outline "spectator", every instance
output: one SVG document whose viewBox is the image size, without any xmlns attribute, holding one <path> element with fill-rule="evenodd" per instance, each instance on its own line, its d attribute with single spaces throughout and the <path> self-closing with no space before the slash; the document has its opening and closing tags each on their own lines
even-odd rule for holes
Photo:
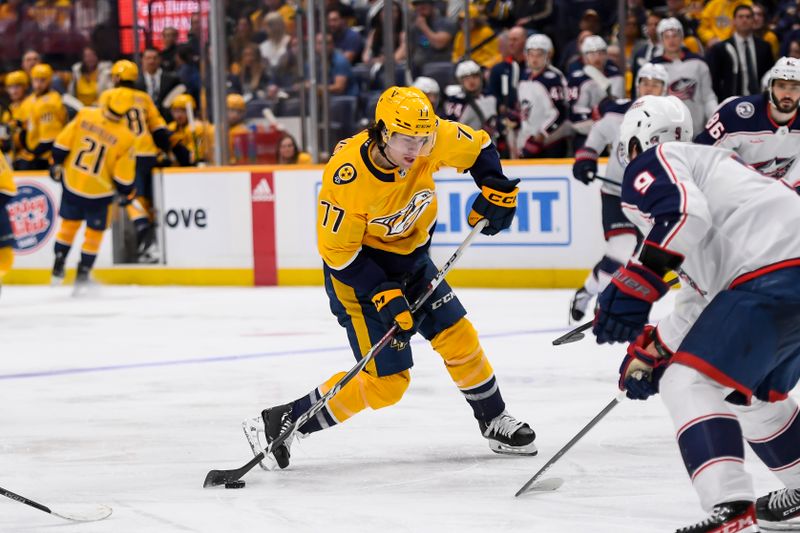
<svg viewBox="0 0 800 533">
<path fill-rule="evenodd" d="M 703 51 L 702 44 L 697 36 L 697 31 L 699 24 L 699 20 L 692 18 L 687 15 L 686 0 L 667 0 L 667 4 L 666 17 L 676 18 L 681 24 L 683 28 L 684 38 L 684 46 L 692 52 L 700 55 Z"/>
<path fill-rule="evenodd" d="M 486 17 L 476 4 L 470 3 L 469 9 L 470 19 L 470 52 L 465 51 L 465 42 L 463 28 L 464 14 L 462 10 L 459 19 L 459 30 L 455 37 L 453 47 L 452 60 L 455 64 L 469 58 L 484 68 L 490 68 L 502 59 L 499 52 L 499 45 L 496 34 L 489 26 Z"/>
<path fill-rule="evenodd" d="M 437 81 L 432 78 L 421 76 L 415 79 L 412 86 L 418 88 L 424 93 L 431 103 L 431 107 L 435 114 L 440 115 L 440 110 L 439 106 L 440 102 L 440 88 Z"/>
<path fill-rule="evenodd" d="M 287 34 L 284 19 L 279 13 L 268 13 L 262 24 L 268 38 L 260 44 L 260 52 L 269 67 L 269 74 L 280 86 L 286 86 L 293 77 L 293 73 L 290 70 L 292 54 L 290 50 L 291 36 Z"/>
<path fill-rule="evenodd" d="M 179 45 L 176 55 L 176 73 L 181 83 L 185 85 L 189 94 L 197 101 L 199 100 L 200 86 L 200 73 L 193 47 L 189 44 Z"/>
<path fill-rule="evenodd" d="M 97 26 L 103 25 L 109 22 L 111 18 L 111 8 L 107 0 L 76 0 L 73 10 L 74 14 L 75 30 L 84 37 L 87 41 L 91 40 L 93 32 Z"/>
<path fill-rule="evenodd" d="M 173 27 L 166 27 L 162 32 L 162 48 L 161 52 L 162 64 L 162 68 L 167 71 L 175 72 L 177 68 L 175 57 L 178 49 L 178 30 Z"/>
<path fill-rule="evenodd" d="M 733 36 L 713 46 L 709 51 L 707 58 L 714 91 L 719 102 L 731 96 L 746 96 L 761 93 L 760 80 L 772 66 L 774 62 L 770 46 L 763 40 L 753 36 L 753 9 L 745 4 L 735 7 L 733 20 L 734 30 Z"/>
<path fill-rule="evenodd" d="M 367 26 L 369 29 L 362 57 L 362 61 L 369 65 L 381 65 L 383 62 L 383 6 L 384 2 L 380 0 L 371 8 L 367 18 Z M 406 40 L 403 28 L 402 15 L 399 3 L 392 0 L 392 19 L 394 23 L 393 33 L 394 59 L 396 63 L 400 63 L 406 59 Z M 377 71 L 377 67 L 373 70 Z"/>
<path fill-rule="evenodd" d="M 456 30 L 455 23 L 441 16 L 434 5 L 434 0 L 412 0 L 412 4 L 415 10 L 407 38 L 407 46 L 410 59 L 412 73 L 415 77 L 421 73 L 423 65 L 433 62 L 451 62 L 453 40 Z"/>
<path fill-rule="evenodd" d="M 269 74 L 261 55 L 259 46 L 253 43 L 249 43 L 243 50 L 240 60 L 240 69 L 238 77 L 239 88 L 241 89 L 241 94 L 246 101 L 255 98 L 262 99 L 266 98 L 269 85 Z"/>
<path fill-rule="evenodd" d="M 295 8 L 291 5 L 286 3 L 285 0 L 263 0 L 262 6 L 251 13 L 250 18 L 254 27 L 257 27 L 262 19 L 269 13 L 276 12 L 280 14 L 283 18 L 287 29 L 287 33 L 293 36 L 295 29 Z"/>
<path fill-rule="evenodd" d="M 30 79 L 31 77 L 31 70 L 37 65 L 42 64 L 42 59 L 40 54 L 34 49 L 29 49 L 24 52 L 22 59 L 21 66 Z M 60 94 L 64 94 L 67 91 L 63 81 L 60 76 L 53 76 L 51 82 L 50 87 Z"/>
<path fill-rule="evenodd" d="M 328 58 L 328 84 L 327 89 L 330 95 L 348 95 L 357 96 L 358 90 L 349 61 L 341 53 L 334 49 L 333 44 L 333 38 L 330 33 L 326 33 L 327 47 L 326 53 Z M 323 47 L 322 34 L 317 34 L 315 40 L 316 51 L 321 57 Z M 317 61 L 316 71 L 318 85 L 321 81 L 321 73 L 320 68 L 321 62 Z M 324 89 L 319 84 L 317 89 L 321 92 Z"/>
<path fill-rule="evenodd" d="M 161 65 L 161 56 L 159 51 L 154 48 L 146 48 L 142 55 L 141 63 L 142 67 L 135 85 L 137 89 L 144 91 L 149 95 L 160 112 L 167 122 L 171 121 L 172 117 L 169 108 L 172 102 L 164 102 L 165 98 L 181 83 L 179 78 L 175 73 L 164 70 Z"/>
<path fill-rule="evenodd" d="M 98 100 L 101 93 L 107 89 L 112 88 L 111 75 L 111 63 L 106 61 L 100 62 L 96 50 L 89 45 L 83 49 L 81 62 L 75 63 L 72 67 L 72 79 L 68 88 L 68 92 L 86 106 L 94 105 Z"/>
<path fill-rule="evenodd" d="M 312 159 L 309 153 L 300 151 L 296 141 L 292 135 L 284 133 L 277 144 L 277 152 L 276 163 L 284 165 L 303 164 L 312 164 Z"/>
<path fill-rule="evenodd" d="M 257 43 L 261 41 L 253 30 L 253 26 L 249 17 L 240 17 L 238 18 L 234 34 L 228 38 L 228 58 L 240 58 L 245 47 L 252 43 Z"/>
<path fill-rule="evenodd" d="M 70 12 L 72 7 L 70 0 L 37 0 L 35 4 L 31 7 L 28 13 L 31 18 L 35 21 L 39 30 L 43 32 L 55 32 L 53 31 L 65 32 L 70 30 L 71 23 Z"/>
<path fill-rule="evenodd" d="M 354 30 L 346 25 L 345 19 L 339 10 L 333 10 L 327 13 L 327 22 L 328 30 L 333 37 L 334 47 L 343 54 L 346 59 L 352 64 L 356 62 L 360 58 L 364 45 L 362 37 Z"/>
<path fill-rule="evenodd" d="M 734 9 L 740 5 L 752 5 L 751 0 L 710 0 L 705 6 L 702 12 L 699 26 L 697 32 L 701 40 L 706 47 L 710 47 L 723 40 L 730 38 L 733 32 L 733 25 L 732 27 Z"/>
<path fill-rule="evenodd" d="M 577 37 L 573 40 L 567 43 L 561 51 L 560 60 L 560 64 L 569 76 L 570 68 L 580 57 L 580 46 L 584 37 L 590 35 L 600 35 L 602 28 L 602 23 L 597 11 L 588 8 L 584 13 L 579 22 L 579 32 Z"/>
<path fill-rule="evenodd" d="M 649 12 L 647 15 L 644 30 L 644 41 L 634 48 L 631 61 L 630 70 L 630 80 L 635 80 L 641 66 L 651 61 L 653 57 L 661 54 L 660 42 L 657 31 L 658 24 L 662 19 L 661 15 L 655 12 Z M 628 83 L 632 100 L 637 98 L 636 92 L 637 88 L 635 83 Z"/>
<path fill-rule="evenodd" d="M 753 25 L 753 31 L 755 36 L 761 38 L 770 45 L 773 57 L 779 57 L 780 49 L 780 42 L 776 34 L 770 29 L 766 23 L 766 8 L 760 4 L 754 3 L 752 7 L 754 20 Z"/>
<path fill-rule="evenodd" d="M 506 38 L 508 55 L 503 60 L 492 67 L 489 74 L 487 93 L 495 97 L 498 107 L 497 112 L 501 119 L 498 123 L 498 133 L 499 137 L 497 147 L 502 157 L 510 157 L 516 148 L 513 144 L 506 141 L 506 128 L 503 120 L 509 112 L 517 108 L 517 92 L 520 80 L 528 77 L 525 50 L 525 44 L 527 36 L 526 30 L 520 27 L 515 27 L 508 30 Z"/>
<path fill-rule="evenodd" d="M 23 4 L 23 0 L 8 0 L 8 1 L 0 5 L 0 24 L 2 24 L 4 29 L 8 25 L 24 19 L 27 15 L 29 8 L 29 6 Z"/>
<path fill-rule="evenodd" d="M 787 56 L 796 59 L 800 59 L 800 39 L 795 39 L 790 41 L 789 42 L 787 48 Z"/>
</svg>

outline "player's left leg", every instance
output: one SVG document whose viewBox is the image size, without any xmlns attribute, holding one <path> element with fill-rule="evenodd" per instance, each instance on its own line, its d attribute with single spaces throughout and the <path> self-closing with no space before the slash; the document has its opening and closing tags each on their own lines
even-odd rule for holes
<svg viewBox="0 0 800 533">
<path fill-rule="evenodd" d="M 571 301 L 570 308 L 570 317 L 572 321 L 577 322 L 583 319 L 593 297 L 602 292 L 609 283 L 614 272 L 621 266 L 627 263 L 637 246 L 638 236 L 636 228 L 627 218 L 621 210 L 619 196 L 601 192 L 602 221 L 606 245 L 603 256 L 588 275 L 583 286 L 576 291 Z"/>
<path fill-rule="evenodd" d="M 85 208 L 86 226 L 83 244 L 81 250 L 81 257 L 78 265 L 75 283 L 76 291 L 80 291 L 80 289 L 88 284 L 90 272 L 94 264 L 102 242 L 104 233 L 110 218 L 110 203 L 104 201 L 98 202 L 95 206 Z"/>
<path fill-rule="evenodd" d="M 135 183 L 137 194 L 136 199 L 126 206 L 126 212 L 135 229 L 137 244 L 137 256 L 141 262 L 153 262 L 150 256 L 151 249 L 155 242 L 155 229 L 152 212 L 153 170 L 157 163 L 156 156 L 137 156 Z"/>
<path fill-rule="evenodd" d="M 742 427 L 744 436 L 753 450 L 767 467 L 779 478 L 786 488 L 774 491 L 757 499 L 756 510 L 760 525 L 771 528 L 800 527 L 800 409 L 794 399 L 790 397 L 780 402 L 765 402 L 754 398 L 749 405 L 734 405 L 733 409 L 737 414 Z"/>
<path fill-rule="evenodd" d="M 417 317 L 420 333 L 431 342 L 432 346 L 442 357 L 448 372 L 472 409 L 484 437 L 489 440 L 490 448 L 497 453 L 535 455 L 537 451 L 534 444 L 535 434 L 528 424 L 517 420 L 508 413 L 492 367 L 479 341 L 476 330 L 465 317 L 466 311 L 447 282 L 443 281 L 424 305 Z M 435 266 L 429 258 L 423 275 L 409 286 L 408 293 L 413 300 L 436 272 Z"/>
<path fill-rule="evenodd" d="M 685 466 L 704 510 L 712 514 L 706 519 L 694 525 L 678 530 L 682 533 L 697 533 L 715 531 L 757 531 L 752 480 L 744 468 L 744 446 L 741 428 L 735 414 L 724 400 L 731 390 L 693 368 L 673 363 L 666 370 L 660 382 L 660 392 L 675 426 L 677 440 Z"/>
<path fill-rule="evenodd" d="M 6 208 L 7 199 L 4 195 L 0 194 L 0 288 L 2 285 L 3 279 L 13 266 L 14 258 L 13 246 L 15 241 L 12 226 Z"/>
</svg>

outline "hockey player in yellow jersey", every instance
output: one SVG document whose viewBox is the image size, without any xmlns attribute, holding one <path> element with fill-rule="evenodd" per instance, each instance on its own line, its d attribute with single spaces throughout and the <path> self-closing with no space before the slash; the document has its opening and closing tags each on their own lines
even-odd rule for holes
<svg viewBox="0 0 800 533">
<path fill-rule="evenodd" d="M 126 123 L 136 137 L 136 181 L 137 199 L 126 207 L 126 213 L 136 229 L 137 239 L 137 253 L 142 261 L 149 261 L 150 248 L 154 244 L 155 232 L 153 224 L 152 201 L 152 172 L 157 162 L 158 150 L 174 154 L 182 166 L 191 165 L 191 157 L 187 149 L 181 143 L 170 143 L 170 132 L 165 121 L 150 97 L 146 92 L 136 89 L 135 84 L 139 74 L 138 65 L 126 59 L 115 62 L 111 71 L 112 81 L 116 88 L 122 89 L 130 94 L 134 104 L 126 114 Z M 102 108 L 108 91 L 100 95 L 99 104 Z"/>
<path fill-rule="evenodd" d="M 323 260 L 325 285 L 332 311 L 347 332 L 355 358 L 360 359 L 395 323 L 401 328 L 390 345 L 338 392 L 320 412 L 297 430 L 305 435 L 340 423 L 366 408 L 379 409 L 397 403 L 409 386 L 412 357 L 409 339 L 417 330 L 442 358 L 446 369 L 472 409 L 483 436 L 489 440 L 490 449 L 500 454 L 535 455 L 535 434 L 529 426 L 508 414 L 492 368 L 462 305 L 445 280 L 414 316 L 408 304 L 422 294 L 438 271 L 427 253 L 436 219 L 437 205 L 433 173 L 443 166 L 470 172 L 481 192 L 473 204 L 467 221 L 472 225 L 485 218 L 489 223 L 481 232 L 491 236 L 509 227 L 515 214 L 518 181 L 505 178 L 497 152 L 487 133 L 437 118 L 420 89 L 391 87 L 379 97 L 373 126 L 340 143 L 324 170 L 317 208 L 318 249 Z M 337 383 L 344 371 L 293 402 L 263 410 L 260 417 L 244 421 L 244 430 L 255 454 L 260 451 Z M 283 469 L 288 465 L 290 438 L 273 450 L 274 461 Z"/>
<path fill-rule="evenodd" d="M 28 76 L 23 70 L 10 72 L 6 75 L 4 81 L 9 100 L 8 105 L 0 111 L 0 148 L 11 157 L 12 165 L 16 158 L 16 154 L 22 149 L 21 142 L 22 124 L 20 111 L 22 103 L 25 99 L 29 84 Z"/>
<path fill-rule="evenodd" d="M 135 193 L 136 138 L 126 124 L 127 116 L 137 103 L 135 96 L 131 91 L 122 88 L 105 91 L 102 108 L 83 108 L 57 137 L 53 149 L 53 165 L 50 169 L 51 177 L 64 185 L 59 211 L 60 223 L 56 237 L 54 266 L 52 272 L 53 283 L 63 281 L 65 261 L 82 222 L 87 222 L 76 279 L 76 292 L 88 282 L 90 272 L 101 244 L 104 232 L 108 225 L 111 204 L 116 193 L 120 196 L 120 205 L 127 205 Z"/>
<path fill-rule="evenodd" d="M 51 89 L 53 74 L 52 68 L 46 64 L 38 64 L 31 69 L 31 83 L 33 91 L 22 103 L 19 112 L 23 130 L 20 138 L 22 147 L 15 161 L 15 168 L 19 170 L 43 170 L 49 167 L 50 152 L 55 138 L 67 122 L 67 114 L 59 93 Z"/>
<path fill-rule="evenodd" d="M 5 276 L 11 269 L 13 265 L 14 259 L 13 247 L 15 240 L 8 212 L 6 208 L 7 204 L 16 194 L 16 187 L 13 176 L 12 170 L 2 151 L 0 151 L 0 287 Z"/>
<path fill-rule="evenodd" d="M 174 121 L 169 124 L 168 128 L 172 133 L 171 141 L 174 145 L 179 143 L 186 147 L 192 155 L 192 159 L 195 164 L 208 162 L 212 156 L 213 127 L 205 122 L 193 118 L 196 107 L 194 99 L 190 94 L 181 94 L 174 99 L 170 109 Z"/>
<path fill-rule="evenodd" d="M 235 142 L 235 137 L 248 134 L 250 131 L 244 123 L 246 114 L 246 103 L 243 96 L 239 94 L 233 93 L 226 96 L 226 105 L 229 127 L 229 142 L 230 164 L 240 164 L 247 159 L 247 153 L 241 147 L 240 143 Z"/>
</svg>

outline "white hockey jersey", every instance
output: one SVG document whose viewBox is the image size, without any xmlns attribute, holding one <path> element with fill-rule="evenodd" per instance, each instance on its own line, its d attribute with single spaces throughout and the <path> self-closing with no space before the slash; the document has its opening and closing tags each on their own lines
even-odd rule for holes
<svg viewBox="0 0 800 533">
<path fill-rule="evenodd" d="M 709 69 L 703 58 L 691 52 L 684 48 L 680 60 L 671 61 L 662 55 L 653 58 L 651 63 L 663 65 L 668 72 L 669 78 L 668 94 L 678 97 L 688 108 L 693 118 L 694 135 L 702 130 L 708 118 L 712 116 L 718 105 L 718 101 L 713 90 Z"/>
<path fill-rule="evenodd" d="M 658 324 L 659 335 L 671 351 L 677 349 L 694 322 L 711 299 L 741 276 L 800 256 L 800 198 L 785 181 L 768 178 L 745 164 L 737 154 L 730 150 L 689 143 L 667 142 L 646 151 L 631 162 L 625 171 L 621 198 L 623 211 L 645 236 L 645 241 L 684 258 L 681 268 L 693 283 L 684 282 L 679 292 L 674 310 Z"/>
<path fill-rule="evenodd" d="M 548 66 L 539 75 L 520 81 L 518 88 L 518 101 L 520 116 L 520 126 L 517 138 L 517 146 L 521 151 L 529 137 L 543 133 L 547 143 L 555 142 L 569 135 L 571 131 L 567 120 L 566 101 L 567 87 L 565 78 L 561 72 L 552 66 Z"/>
<path fill-rule="evenodd" d="M 582 68 L 578 68 L 570 72 L 568 82 L 570 109 L 570 119 L 573 129 L 580 134 L 587 135 L 593 123 L 592 111 L 600 102 L 609 97 L 616 99 L 625 98 L 625 84 L 624 77 L 618 68 L 612 61 L 608 59 L 602 74 L 609 80 L 610 84 L 607 91 L 595 80 L 588 76 Z"/>
<path fill-rule="evenodd" d="M 619 196 L 624 170 L 626 166 L 619 137 L 620 127 L 625 114 L 633 102 L 626 100 L 607 101 L 599 105 L 597 110 L 601 117 L 598 121 L 594 123 L 584 144 L 584 148 L 590 148 L 599 154 L 603 152 L 607 146 L 610 147 L 604 178 L 620 185 L 616 186 L 606 181 L 602 182 L 601 190 L 605 193 Z"/>
<path fill-rule="evenodd" d="M 785 125 L 780 126 L 773 121 L 769 113 L 768 95 L 760 94 L 743 97 L 737 97 L 726 100 L 695 138 L 695 142 L 731 149 L 738 153 L 744 161 L 763 174 L 776 179 L 783 178 L 794 187 L 800 187 L 800 165 L 797 161 L 800 156 L 800 113 L 796 113 L 792 121 Z"/>
<path fill-rule="evenodd" d="M 445 88 L 445 96 L 443 104 L 444 114 L 443 118 L 465 124 L 476 130 L 484 129 L 493 136 L 497 129 L 496 123 L 497 117 L 497 105 L 496 98 L 491 95 L 480 95 L 476 98 L 468 98 L 462 86 L 458 85 L 450 85 Z"/>
</svg>

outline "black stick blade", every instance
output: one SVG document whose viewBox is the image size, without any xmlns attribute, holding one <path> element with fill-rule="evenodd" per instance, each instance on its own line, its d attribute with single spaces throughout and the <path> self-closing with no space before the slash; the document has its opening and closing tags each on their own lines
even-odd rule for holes
<svg viewBox="0 0 800 533">
<path fill-rule="evenodd" d="M 593 321 L 589 321 L 568 332 L 560 337 L 551 342 L 555 346 L 566 344 L 578 341 L 584 338 L 585 336 L 583 332 L 591 328 L 593 324 Z"/>
<path fill-rule="evenodd" d="M 207 488 L 224 484 L 229 482 L 238 481 L 254 467 L 265 457 L 264 452 L 260 452 L 246 464 L 238 469 L 226 470 L 213 470 L 209 471 L 204 481 L 203 487 Z"/>
</svg>

